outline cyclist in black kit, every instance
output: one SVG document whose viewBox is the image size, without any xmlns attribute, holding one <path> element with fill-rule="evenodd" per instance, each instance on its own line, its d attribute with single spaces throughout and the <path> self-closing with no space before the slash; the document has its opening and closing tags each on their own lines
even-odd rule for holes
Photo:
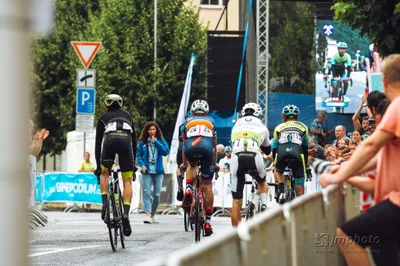
<svg viewBox="0 0 400 266">
<path fill-rule="evenodd" d="M 96 175 L 102 174 L 100 185 L 102 196 L 102 201 L 103 205 L 102 210 L 101 217 L 104 221 L 108 203 L 107 200 L 109 171 L 102 163 L 106 160 L 115 160 L 115 155 L 119 154 L 119 162 L 122 175 L 124 189 L 123 193 L 124 211 L 123 220 L 124 236 L 130 236 L 131 230 L 129 219 L 129 213 L 132 196 L 132 179 L 136 170 L 135 163 L 135 156 L 137 147 L 135 131 L 133 121 L 131 115 L 122 109 L 123 101 L 119 95 L 115 94 L 111 94 L 105 97 L 105 104 L 106 112 L 100 118 L 97 123 L 96 132 L 95 155 L 97 166 L 95 171 Z"/>
</svg>

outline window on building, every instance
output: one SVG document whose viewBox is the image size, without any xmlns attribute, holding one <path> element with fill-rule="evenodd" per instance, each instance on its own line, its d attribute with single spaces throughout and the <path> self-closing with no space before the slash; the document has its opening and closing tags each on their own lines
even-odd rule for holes
<svg viewBox="0 0 400 266">
<path fill-rule="evenodd" d="M 214 5 L 221 6 L 222 4 L 222 0 L 201 0 L 201 5 Z"/>
</svg>

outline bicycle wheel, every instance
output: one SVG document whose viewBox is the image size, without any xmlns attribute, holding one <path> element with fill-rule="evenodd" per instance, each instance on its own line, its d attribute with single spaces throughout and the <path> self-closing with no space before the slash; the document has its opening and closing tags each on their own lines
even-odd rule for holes
<svg viewBox="0 0 400 266">
<path fill-rule="evenodd" d="M 113 223 L 114 214 L 113 212 L 114 208 L 115 210 L 113 202 L 115 202 L 114 197 L 113 190 L 109 191 L 107 198 L 108 200 L 107 220 L 107 224 L 109 232 L 109 237 L 112 249 L 115 253 L 117 247 L 116 240 L 116 236 Z"/>
<path fill-rule="evenodd" d="M 188 232 L 189 228 L 189 222 L 190 224 L 189 219 L 189 214 L 185 209 L 184 211 L 184 227 L 186 232 Z"/>
<path fill-rule="evenodd" d="M 119 227 L 118 225 L 120 238 L 122 248 L 125 249 L 125 235 L 123 233 L 123 225 L 122 220 L 120 220 L 119 221 Z M 119 216 L 122 219 L 123 213 L 123 198 L 121 194 L 121 189 L 120 191 L 119 186 L 117 186 L 118 188 L 117 187 L 119 198 Z"/>
<path fill-rule="evenodd" d="M 201 208 L 199 196 L 200 192 L 200 190 L 198 186 L 196 186 L 196 191 L 195 210 L 194 218 L 195 228 L 195 242 L 199 242 L 201 237 Z"/>
</svg>

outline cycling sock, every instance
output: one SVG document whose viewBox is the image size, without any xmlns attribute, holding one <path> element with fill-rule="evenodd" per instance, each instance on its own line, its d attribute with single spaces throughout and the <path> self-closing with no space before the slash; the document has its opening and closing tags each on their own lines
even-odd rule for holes
<svg viewBox="0 0 400 266">
<path fill-rule="evenodd" d="M 102 194 L 102 202 L 103 206 L 106 206 L 107 200 L 107 193 L 106 191 L 104 195 L 104 191 Z"/>
<path fill-rule="evenodd" d="M 124 202 L 124 206 L 123 204 L 124 210 L 124 214 L 127 216 L 129 216 L 129 212 L 131 205 L 129 202 Z"/>
<path fill-rule="evenodd" d="M 193 190 L 192 181 L 193 180 L 187 180 L 186 183 L 186 190 L 189 189 L 192 191 Z"/>
<path fill-rule="evenodd" d="M 267 193 L 260 193 L 261 200 L 261 204 L 263 205 L 267 205 L 268 200 L 267 199 Z"/>
<path fill-rule="evenodd" d="M 278 189 L 279 193 L 284 193 L 284 185 L 286 184 L 282 183 L 278 183 Z"/>
<path fill-rule="evenodd" d="M 212 208 L 210 209 L 206 209 L 206 223 L 210 223 L 211 217 L 213 212 Z"/>
</svg>

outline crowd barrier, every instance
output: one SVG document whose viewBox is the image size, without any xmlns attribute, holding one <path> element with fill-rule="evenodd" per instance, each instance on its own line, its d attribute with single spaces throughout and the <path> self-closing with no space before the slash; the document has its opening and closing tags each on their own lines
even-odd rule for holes
<svg viewBox="0 0 400 266">
<path fill-rule="evenodd" d="M 336 228 L 346 220 L 359 214 L 359 210 L 356 206 L 359 198 L 359 193 L 350 186 L 344 189 L 337 185 L 332 185 L 327 188 L 297 198 L 291 202 L 255 216 L 254 218 L 240 224 L 238 228 L 229 230 L 226 234 L 209 238 L 205 238 L 199 243 L 173 253 L 168 258 L 145 262 L 141 265 L 189 266 L 206 265 L 210 266 L 225 265 L 233 266 L 246 265 L 281 265 L 288 266 L 293 265 L 300 266 L 307 265 L 345 266 L 344 258 L 338 250 L 335 238 Z"/>
</svg>

